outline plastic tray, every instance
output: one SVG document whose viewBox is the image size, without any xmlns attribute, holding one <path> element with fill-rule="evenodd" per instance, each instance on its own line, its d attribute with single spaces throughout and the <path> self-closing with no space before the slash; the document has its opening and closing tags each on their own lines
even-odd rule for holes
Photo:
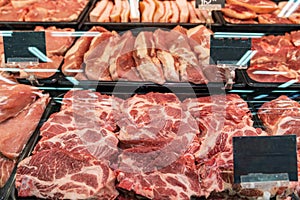
<svg viewBox="0 0 300 200">
<path fill-rule="evenodd" d="M 55 102 L 51 99 L 46 108 L 36 128 L 26 145 L 19 157 L 13 170 L 10 177 L 4 186 L 5 187 L 0 188 L 0 199 L 3 200 L 10 199 L 10 194 L 13 192 L 14 188 L 15 175 L 17 167 L 17 164 L 26 157 L 28 157 L 31 153 L 33 149 L 39 138 L 39 129 L 52 113 L 57 111 L 57 107 L 55 106 Z"/>
<path fill-rule="evenodd" d="M 90 0 L 87 4 L 83 9 L 79 15 L 76 21 L 69 21 L 64 22 L 58 21 L 47 21 L 43 22 L 39 21 L 22 21 L 0 21 L 0 30 L 32 30 L 37 26 L 49 27 L 50 26 L 55 26 L 59 28 L 67 27 L 76 29 L 80 29 L 81 22 L 85 19 L 85 16 L 91 5 L 93 5 L 94 0 Z"/>
<path fill-rule="evenodd" d="M 271 34 L 285 33 L 288 32 L 298 30 L 300 29 L 300 24 L 234 24 L 226 22 L 221 11 L 217 11 L 216 10 L 215 15 L 218 15 L 218 18 L 224 26 L 222 28 L 223 31 L 238 32 L 255 32 Z"/>
</svg>

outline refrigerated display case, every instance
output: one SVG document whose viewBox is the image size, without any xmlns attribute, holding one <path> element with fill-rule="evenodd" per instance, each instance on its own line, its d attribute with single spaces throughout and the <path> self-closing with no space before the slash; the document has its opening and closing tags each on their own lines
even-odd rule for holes
<svg viewBox="0 0 300 200">
<path fill-rule="evenodd" d="M 106 0 L 38 1 L 13 1 L 4 1 L 0 11 L 1 46 L 0 105 L 0 161 L 0 199 L 201 199 L 299 199 L 298 164 L 298 140 L 300 109 L 299 98 L 300 42 L 300 25 L 295 23 L 283 24 L 270 24 L 230 23 L 225 20 L 224 10 L 208 12 L 190 7 L 197 2 L 180 0 L 172 1 L 146 0 L 139 2 L 119 0 L 111 1 Z M 233 138 L 249 137 L 266 139 L 271 143 L 265 146 L 258 141 L 245 152 L 245 160 L 252 163 L 240 166 L 237 161 Z M 293 6 L 286 9 L 298 14 L 298 2 L 276 3 L 276 14 L 285 9 L 284 5 Z M 22 20 L 9 16 L 6 11 L 10 7 L 23 13 Z M 262 167 L 259 161 L 266 153 L 271 162 Z M 236 178 L 237 167 L 248 172 Z M 261 171 L 248 173 L 253 163 Z M 14 154 L 8 151 L 18 147 L 18 152 Z M 42 108 L 36 108 L 38 103 L 43 102 Z M 37 20 L 28 20 L 37 15 Z"/>
</svg>

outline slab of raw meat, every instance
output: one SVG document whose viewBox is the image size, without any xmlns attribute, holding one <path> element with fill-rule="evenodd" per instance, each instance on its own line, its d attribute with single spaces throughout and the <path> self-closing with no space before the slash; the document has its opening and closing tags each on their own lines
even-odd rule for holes
<svg viewBox="0 0 300 200">
<path fill-rule="evenodd" d="M 196 172 L 193 157 L 187 154 L 187 155 L 181 157 L 172 164 L 159 169 L 153 172 L 147 173 L 131 173 L 119 171 L 117 173 L 118 184 L 117 187 L 130 191 L 134 191 L 136 194 L 141 195 L 150 199 L 156 200 L 165 199 L 175 200 L 179 199 L 184 200 L 189 200 L 193 196 L 200 196 L 201 188 L 199 182 L 200 178 Z"/>
<path fill-rule="evenodd" d="M 12 159 L 17 158 L 22 151 L 33 132 L 37 126 L 49 100 L 49 95 L 44 95 L 37 100 L 21 112 L 16 116 L 0 124 L 0 136 L 1 134 L 0 143 L 0 152 L 8 158 Z"/>
<path fill-rule="evenodd" d="M 118 52 L 117 50 L 114 55 L 111 56 L 109 69 L 110 71 L 111 76 L 113 80 L 125 80 L 136 81 L 140 81 L 142 80 L 137 70 L 135 61 L 134 60 L 133 55 L 134 49 L 135 37 L 133 36 L 131 31 L 128 31 L 122 35 L 120 39 L 120 41 L 116 48 L 118 48 Z"/>
<path fill-rule="evenodd" d="M 274 135 L 297 134 L 295 135 L 300 136 L 300 130 L 299 132 L 300 122 L 300 104 L 296 101 L 295 101 L 284 95 L 283 95 L 269 102 L 264 103 L 260 108 L 258 112 L 258 116 L 263 122 L 269 134 Z M 300 139 L 297 136 L 297 142 L 299 145 Z"/>
<path fill-rule="evenodd" d="M 0 188 L 2 188 L 4 186 L 11 175 L 12 172 L 15 166 L 15 161 L 13 160 L 8 159 L 2 156 L 0 156 Z"/>
<path fill-rule="evenodd" d="M 181 107 L 181 103 L 175 94 L 169 93 L 151 93 L 153 92 L 142 95 L 136 95 L 124 101 L 124 102 L 121 106 L 121 112 L 120 120 L 116 123 L 120 128 L 118 135 L 119 140 L 123 143 L 129 145 L 136 145 L 140 146 L 142 145 L 159 146 L 167 143 L 173 140 L 178 135 L 185 134 L 182 132 L 197 134 L 198 130 L 196 123 L 189 113 L 184 111 Z"/>
<path fill-rule="evenodd" d="M 118 140 L 113 132 L 111 132 L 101 127 L 100 123 L 96 128 L 92 127 L 72 130 L 73 131 L 67 131 L 56 135 L 52 137 L 44 137 L 39 141 L 34 150 L 33 154 L 49 149 L 56 148 L 62 148 L 70 152 L 78 153 L 83 154 L 90 154 L 99 160 L 105 160 L 110 161 L 110 163 L 114 162 L 117 156 L 118 152 Z"/>
<path fill-rule="evenodd" d="M 135 52 L 133 56 L 137 65 L 137 69 L 140 75 L 144 81 L 151 81 L 155 83 L 162 84 L 165 82 L 165 78 L 163 72 L 160 61 L 159 60 L 156 56 L 156 49 L 154 39 L 155 37 L 153 33 L 148 31 L 141 31 L 136 38 L 134 46 Z"/>
<path fill-rule="evenodd" d="M 85 199 L 89 198 L 102 199 L 113 199 L 117 197 L 118 193 L 115 188 L 115 175 L 105 162 L 100 161 L 87 154 L 81 154 L 71 153 L 65 150 L 53 148 L 55 149 L 42 151 L 21 161 L 18 166 L 16 177 L 16 182 L 15 184 L 18 191 L 18 196 L 35 196 L 39 198 L 64 199 Z"/>
<path fill-rule="evenodd" d="M 38 90 L 37 88 L 26 85 L 20 84 L 13 85 L 1 83 L 0 88 L 0 123 L 10 118 L 15 116 L 22 111 L 37 99 L 37 97 L 42 95 Z M 21 97 L 22 101 L 19 101 Z"/>
</svg>

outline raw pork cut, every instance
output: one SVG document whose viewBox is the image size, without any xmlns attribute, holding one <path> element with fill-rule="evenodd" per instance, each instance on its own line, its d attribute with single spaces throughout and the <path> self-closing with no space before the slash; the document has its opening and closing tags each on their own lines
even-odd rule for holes
<svg viewBox="0 0 300 200">
<path fill-rule="evenodd" d="M 0 155 L 0 188 L 2 188 L 5 184 L 9 178 L 15 166 L 15 160 L 11 160 L 4 157 Z"/>
<path fill-rule="evenodd" d="M 100 32 L 99 34 L 102 32 L 107 32 L 107 30 L 101 27 L 95 27 L 91 28 L 85 35 L 84 33 L 84 37 L 80 37 L 80 38 L 76 40 L 75 44 L 68 50 L 64 57 L 64 63 L 62 67 L 62 71 L 65 75 L 69 76 L 73 76 L 77 74 L 80 69 L 82 64 L 83 64 L 83 59 L 84 55 L 89 49 L 90 44 L 92 40 L 95 36 L 89 36 L 90 33 Z"/>
<path fill-rule="evenodd" d="M 201 188 L 199 182 L 200 178 L 196 172 L 195 174 L 195 166 L 194 162 L 193 157 L 186 153 L 186 156 L 182 156 L 175 162 L 170 165 L 158 170 L 151 173 L 137 173 L 117 172 L 117 178 L 119 182 L 117 186 L 120 188 L 130 191 L 134 191 L 135 193 L 154 200 L 168 199 L 171 200 L 189 200 L 191 196 L 200 196 Z"/>
<path fill-rule="evenodd" d="M 300 104 L 284 95 L 281 96 L 269 102 L 264 103 L 260 108 L 258 112 L 258 115 L 263 122 L 269 134 L 274 135 L 295 134 L 300 137 L 299 126 L 300 128 Z"/>
<path fill-rule="evenodd" d="M 27 107 L 37 99 L 38 95 L 41 95 L 38 90 L 37 88 L 26 85 L 20 84 L 13 85 L 5 84 L 1 84 L 0 87 L 0 123 L 12 117 L 14 117 Z M 21 97 L 22 101 L 19 101 Z"/>
<path fill-rule="evenodd" d="M 43 95 L 29 106 L 23 110 L 15 117 L 0 123 L 0 136 L 1 134 L 0 143 L 0 150 L 1 154 L 11 159 L 17 158 L 22 151 L 33 132 L 37 126 L 44 111 L 49 100 L 49 95 Z"/>
<path fill-rule="evenodd" d="M 163 94 L 150 92 L 144 95 L 136 95 L 124 101 L 124 102 L 121 106 L 121 113 L 120 120 L 116 122 L 120 128 L 118 135 L 119 140 L 123 143 L 128 145 L 139 146 L 143 145 L 146 146 L 160 146 L 162 147 L 170 142 L 179 135 L 181 137 L 184 133 L 189 134 L 198 134 L 196 123 L 189 113 L 185 112 L 181 107 L 181 103 L 175 95 L 170 93 Z"/>
<path fill-rule="evenodd" d="M 137 65 L 137 69 L 140 75 L 144 81 L 151 81 L 155 83 L 162 84 L 166 81 L 165 80 L 163 72 L 160 61 L 159 60 L 156 56 L 156 50 L 154 40 L 155 36 L 152 32 L 145 31 L 141 32 L 140 32 L 136 38 L 134 46 L 135 52 L 133 56 Z"/>
<path fill-rule="evenodd" d="M 116 191 L 114 186 L 115 182 L 115 175 L 105 162 L 97 160 L 88 154 L 81 154 L 71 153 L 65 150 L 53 148 L 55 149 L 42 151 L 21 161 L 18 166 L 16 177 L 16 187 L 18 191 L 18 196 L 35 196 L 40 198 L 63 199 L 85 199 L 89 198 L 108 199 L 113 199 L 118 196 L 118 192 Z"/>
</svg>

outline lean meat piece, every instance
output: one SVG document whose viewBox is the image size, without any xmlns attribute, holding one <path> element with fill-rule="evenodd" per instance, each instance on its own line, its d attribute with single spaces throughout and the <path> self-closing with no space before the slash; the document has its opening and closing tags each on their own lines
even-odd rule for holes
<svg viewBox="0 0 300 200">
<path fill-rule="evenodd" d="M 117 173 L 117 178 L 119 182 L 117 187 L 130 191 L 134 191 L 135 193 L 154 200 L 166 199 L 175 200 L 181 199 L 182 200 L 189 200 L 193 196 L 200 196 L 201 188 L 199 182 L 199 177 L 197 173 L 195 173 L 195 166 L 194 162 L 193 157 L 188 154 L 186 154 L 170 165 L 150 173 L 130 173 L 119 171 Z"/>
<path fill-rule="evenodd" d="M 160 146 L 162 147 L 170 142 L 179 135 L 181 135 L 185 132 L 187 134 L 198 134 L 198 129 L 196 123 L 189 113 L 184 111 L 181 106 L 181 103 L 175 95 L 171 93 L 161 94 L 163 93 L 151 93 L 153 92 L 142 95 L 136 95 L 124 101 L 124 102 L 121 106 L 121 113 L 120 119 L 117 123 L 120 128 L 118 135 L 119 140 L 123 143 L 130 146 Z"/>
<path fill-rule="evenodd" d="M 142 80 L 136 68 L 136 64 L 133 57 L 134 45 L 135 41 L 135 37 L 133 36 L 131 31 L 127 31 L 122 35 L 118 41 L 119 41 L 115 48 L 117 49 L 111 57 L 110 61 L 110 65 L 109 68 L 110 74 L 113 80 L 125 80 L 136 81 L 140 81 Z"/>
<path fill-rule="evenodd" d="M 119 118 L 120 106 L 123 100 L 119 98 L 113 96 L 103 95 L 97 92 L 92 92 L 88 90 L 76 91 L 78 90 L 71 90 L 65 94 L 63 101 L 62 110 L 68 110 L 79 116 L 89 119 L 92 121 L 99 121 L 103 123 L 104 128 L 114 132 L 117 128 L 116 123 Z M 78 118 L 75 117 L 75 120 L 80 120 L 80 117 Z"/>
<path fill-rule="evenodd" d="M 34 31 L 45 31 L 46 48 L 47 54 L 48 56 L 55 55 L 64 55 L 64 54 L 70 47 L 73 43 L 75 38 L 67 35 L 68 32 L 74 32 L 75 30 L 76 29 L 68 28 L 61 29 L 53 26 L 46 28 L 46 29 L 40 26 L 37 26 Z"/>
<path fill-rule="evenodd" d="M 228 95 L 213 95 L 208 97 L 190 98 L 183 101 L 183 108 L 191 113 L 197 122 L 201 133 L 199 139 L 200 147 L 193 153 L 197 162 L 197 166 L 198 172 L 201 178 L 201 183 L 202 195 L 208 197 L 213 191 L 218 192 L 226 190 L 233 190 L 232 185 L 233 181 L 233 166 L 232 143 L 232 137 L 237 136 L 252 136 L 267 135 L 262 130 L 253 128 L 252 126 L 253 122 L 251 118 L 251 114 L 246 102 L 237 95 L 233 94 Z"/>
<path fill-rule="evenodd" d="M 180 64 L 177 58 L 175 57 L 169 52 L 167 44 L 165 42 L 164 38 L 160 37 L 160 30 L 156 30 L 154 33 L 154 38 L 156 49 L 157 57 L 160 61 L 162 65 L 162 67 L 166 80 L 171 81 L 180 82 L 179 66 Z"/>
<path fill-rule="evenodd" d="M 89 36 L 90 33 L 100 32 L 99 34 L 102 32 L 107 32 L 107 30 L 101 27 L 92 27 L 88 32 L 83 35 L 86 37 L 80 37 L 75 43 L 67 52 L 64 57 L 64 63 L 62 67 L 62 71 L 65 75 L 72 76 L 76 75 L 78 73 L 82 66 L 84 54 L 89 50 L 89 47 L 93 38 L 94 38 L 94 35 Z"/>
<path fill-rule="evenodd" d="M 68 151 L 69 152 L 83 154 L 90 154 L 99 160 L 104 160 L 110 161 L 110 163 L 114 162 L 118 154 L 118 140 L 114 134 L 114 133 L 107 130 L 101 127 L 101 124 L 98 124 L 98 128 L 92 127 L 84 128 L 80 129 L 76 129 L 72 131 L 67 131 L 52 137 L 48 138 L 49 137 L 44 137 L 39 141 L 34 150 L 33 154 L 49 149 L 56 148 L 60 148 Z"/>
<path fill-rule="evenodd" d="M 196 54 L 201 64 L 209 64 L 210 52 L 210 36 L 214 33 L 203 25 L 200 25 L 190 29 L 187 31 L 187 35 L 189 39 L 189 43 L 192 49 Z"/>
<path fill-rule="evenodd" d="M 12 117 L 14 117 L 21 112 L 31 104 L 37 99 L 38 95 L 40 95 L 38 89 L 27 85 L 19 84 L 14 85 L 2 84 L 1 82 L 0 89 L 0 123 Z M 22 101 L 19 101 L 21 97 Z"/>
<path fill-rule="evenodd" d="M 300 81 L 300 77 L 299 73 L 297 69 L 296 70 L 289 67 L 289 64 L 280 62 L 276 62 L 274 63 L 270 63 L 256 64 L 251 66 L 247 69 L 247 73 L 251 79 L 252 79 L 259 82 L 277 82 L 281 83 L 290 81 L 291 80 L 297 80 L 298 83 Z"/>
<path fill-rule="evenodd" d="M 155 37 L 152 32 L 145 31 L 141 31 L 136 38 L 134 46 L 135 51 L 133 55 L 136 63 L 137 65 L 137 69 L 140 75 L 144 81 L 151 81 L 155 83 L 162 84 L 166 81 L 165 80 L 163 72 L 160 61 L 159 60 L 156 56 L 156 51 L 155 47 L 154 38 Z"/>
<path fill-rule="evenodd" d="M 0 136 L 1 134 L 0 143 L 0 150 L 1 154 L 11 159 L 17 158 L 22 151 L 33 132 L 37 126 L 49 100 L 49 95 L 44 95 L 27 107 L 15 117 L 0 123 Z"/>
<path fill-rule="evenodd" d="M 220 130 L 226 125 L 230 125 L 234 126 L 241 123 L 249 126 L 253 126 L 253 122 L 251 118 L 251 113 L 246 102 L 237 95 L 235 94 L 231 94 L 227 95 L 212 95 L 207 97 L 191 98 L 185 99 L 183 102 L 183 108 L 189 111 L 196 120 L 199 126 L 200 131 L 203 136 L 208 132 L 213 130 L 215 131 Z"/>
<path fill-rule="evenodd" d="M 117 50 L 114 45 L 116 45 L 118 40 L 120 36 L 118 34 L 111 32 L 102 32 L 101 34 L 93 39 L 90 45 L 89 51 L 84 55 L 85 71 L 86 76 L 91 80 L 112 80 L 109 71 L 109 63 L 111 55 Z"/>
<path fill-rule="evenodd" d="M 40 198 L 63 199 L 85 199 L 89 198 L 102 199 L 113 199 L 117 197 L 118 193 L 115 188 L 115 175 L 105 162 L 100 161 L 87 154 L 81 154 L 71 153 L 65 150 L 53 148 L 55 149 L 42 151 L 32 156 L 25 159 L 19 163 L 16 176 L 16 187 L 18 191 L 18 196 L 22 197 L 29 196 L 35 196 Z"/>
<path fill-rule="evenodd" d="M 0 188 L 1 188 L 5 185 L 11 174 L 15 166 L 15 161 L 13 160 L 8 159 L 2 156 L 0 156 Z"/>
<path fill-rule="evenodd" d="M 172 55 L 174 57 L 178 60 L 179 64 L 179 68 L 180 78 L 181 82 L 186 82 L 188 81 L 193 83 L 200 84 L 206 83 L 206 80 L 202 72 L 202 67 L 193 51 L 192 50 L 188 42 L 188 39 L 186 35 L 181 33 L 179 28 L 171 31 L 164 31 L 160 29 L 157 29 L 154 34 L 157 43 L 164 44 L 164 49 L 168 50 Z"/>
<path fill-rule="evenodd" d="M 283 95 L 269 102 L 264 103 L 260 108 L 258 112 L 258 116 L 263 122 L 269 134 L 274 135 L 295 134 L 300 137 L 299 126 L 300 128 L 300 105 L 298 102 L 291 99 L 284 95 Z M 298 143 L 299 141 L 298 137 L 297 139 Z"/>
</svg>

